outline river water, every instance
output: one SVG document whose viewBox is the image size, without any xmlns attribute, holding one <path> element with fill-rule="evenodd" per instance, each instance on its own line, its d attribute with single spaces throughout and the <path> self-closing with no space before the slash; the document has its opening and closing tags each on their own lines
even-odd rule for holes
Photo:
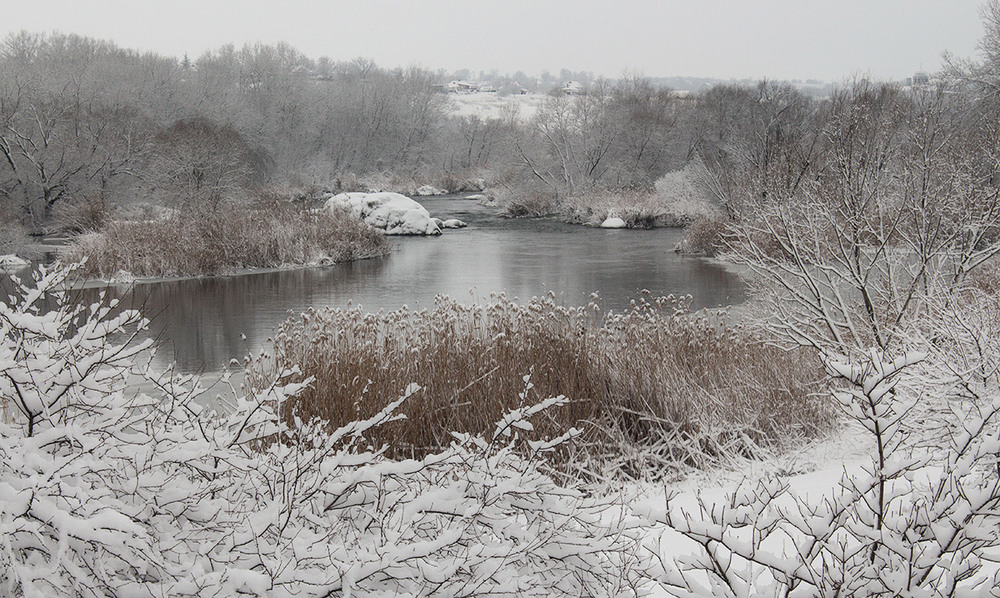
<svg viewBox="0 0 1000 598">
<path fill-rule="evenodd" d="M 249 351 L 259 351 L 283 320 L 310 307 L 360 305 L 366 310 L 432 307 L 435 295 L 446 294 L 466 302 L 481 301 L 498 292 L 524 300 L 552 292 L 563 305 L 586 305 L 597 292 L 604 310 L 622 310 L 645 289 L 656 295 L 692 295 L 695 308 L 736 304 L 745 300 L 745 286 L 730 269 L 709 260 L 678 255 L 672 251 L 683 233 L 676 229 L 630 230 L 605 230 L 565 224 L 551 219 L 501 219 L 492 210 L 468 199 L 422 199 L 430 214 L 443 219 L 458 218 L 470 224 L 466 229 L 447 230 L 435 238 L 390 237 L 394 250 L 388 257 L 325 267 L 139 284 L 129 292 L 126 303 L 137 303 L 152 320 L 151 331 L 161 344 L 157 359 L 162 363 L 175 359 L 180 372 L 219 372 L 233 359 L 241 359 Z"/>
</svg>

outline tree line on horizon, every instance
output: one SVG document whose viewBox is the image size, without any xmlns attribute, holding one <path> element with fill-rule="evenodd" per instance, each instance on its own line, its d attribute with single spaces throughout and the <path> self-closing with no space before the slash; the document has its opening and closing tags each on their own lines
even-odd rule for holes
<svg viewBox="0 0 1000 598">
<path fill-rule="evenodd" d="M 192 61 L 120 48 L 113 43 L 77 35 L 20 33 L 9 35 L 0 48 L 0 219 L 28 233 L 95 230 L 129 205 L 217 207 L 225 202 L 259 197 L 264 189 L 353 190 L 359 177 L 377 172 L 457 191 L 476 178 L 517 198 L 541 198 L 542 212 L 555 210 L 561 200 L 627 192 L 650 193 L 659 178 L 695 163 L 699 189 L 733 218 L 747 206 L 746 197 L 770 197 L 831 171 L 831 127 L 865 102 L 876 101 L 903 117 L 875 124 L 906 128 L 918 125 L 907 117 L 920 102 L 933 101 L 943 115 L 977 135 L 982 132 L 967 104 L 973 94 L 938 88 L 910 94 L 893 85 L 861 83 L 840 89 L 824 100 L 808 96 L 787 83 L 761 82 L 754 86 L 720 84 L 688 98 L 638 76 L 590 82 L 585 94 L 547 96 L 534 116 L 521 115 L 513 102 L 496 117 L 454 115 L 447 96 L 434 89 L 441 75 L 415 67 L 385 70 L 366 58 L 337 62 L 325 57 L 314 61 L 287 44 L 223 46 Z M 859 88 L 871 89 L 872 98 L 854 92 Z"/>
</svg>

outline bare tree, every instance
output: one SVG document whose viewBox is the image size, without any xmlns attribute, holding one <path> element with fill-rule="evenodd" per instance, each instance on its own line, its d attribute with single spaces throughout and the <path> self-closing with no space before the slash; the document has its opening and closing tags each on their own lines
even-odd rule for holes
<svg viewBox="0 0 1000 598">
<path fill-rule="evenodd" d="M 166 202 L 192 207 L 205 207 L 215 210 L 222 201 L 235 198 L 250 185 L 254 171 L 254 152 L 250 146 L 234 128 L 214 124 L 206 119 L 183 119 L 156 135 L 144 179 L 152 187 L 152 191 Z"/>
</svg>

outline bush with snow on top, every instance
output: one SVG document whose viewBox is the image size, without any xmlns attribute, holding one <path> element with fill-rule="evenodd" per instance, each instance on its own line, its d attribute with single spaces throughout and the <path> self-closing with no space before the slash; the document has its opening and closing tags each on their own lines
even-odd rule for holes
<svg viewBox="0 0 1000 598">
<path fill-rule="evenodd" d="M 662 583 L 674 596 L 912 596 L 917 597 L 996 596 L 1000 583 L 1000 473 L 997 457 L 1000 452 L 1000 302 L 972 289 L 930 308 L 931 354 L 912 350 L 893 357 L 877 350 L 850 361 L 828 357 L 827 369 L 844 384 L 833 396 L 848 417 L 862 426 L 871 439 L 871 459 L 861 468 L 846 469 L 836 487 L 809 493 L 793 491 L 786 480 L 778 477 L 744 483 L 721 502 L 699 498 L 695 511 L 673 508 L 669 502 L 658 518 L 690 541 L 693 550 L 668 558 Z"/>
<path fill-rule="evenodd" d="M 488 436 L 458 435 L 450 446 L 415 460 L 388 460 L 365 439 L 370 430 L 397 417 L 396 410 L 417 387 L 368 418 L 345 423 L 336 429 L 296 419 L 291 427 L 278 420 L 277 410 L 310 382 L 290 384 L 282 374 L 248 391 L 231 388 L 225 413 L 207 413 L 196 400 L 204 392 L 194 378 L 154 372 L 142 358 L 150 343 L 139 338 L 146 323 L 139 313 L 110 303 L 73 307 L 59 293 L 70 274 L 67 270 L 41 271 L 35 285 L 26 285 L 0 307 L 0 388 L 5 413 L 0 423 L 0 594 L 31 596 L 325 596 L 329 595 L 510 596 L 631 596 L 646 571 L 635 539 L 635 526 L 613 502 L 557 485 L 544 471 L 543 455 L 573 435 L 529 441 L 527 451 L 514 449 L 532 425 L 527 419 L 565 400 L 557 398 L 523 406 L 502 418 Z M 139 380 L 152 394 L 136 391 Z"/>
</svg>

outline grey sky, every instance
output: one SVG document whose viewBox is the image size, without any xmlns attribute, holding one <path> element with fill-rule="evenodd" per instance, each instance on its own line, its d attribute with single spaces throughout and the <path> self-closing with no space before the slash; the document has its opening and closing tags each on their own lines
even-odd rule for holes
<svg viewBox="0 0 1000 598">
<path fill-rule="evenodd" d="M 229 43 L 286 41 L 314 59 L 324 54 L 338 61 L 365 55 L 384 67 L 415 64 L 431 69 L 520 70 L 533 74 L 565 68 L 616 77 L 626 70 L 650 76 L 696 76 L 732 78 L 822 79 L 835 82 L 856 75 L 896 80 L 917 71 L 938 69 L 944 49 L 961 56 L 973 56 L 982 31 L 978 11 L 981 0 L 621 0 L 592 1 L 498 0 L 359 0 L 351 2 L 303 0 L 191 1 L 156 2 L 112 0 L 17 1 L 0 0 L 0 25 L 4 34 L 18 30 L 67 32 L 114 40 L 121 46 L 179 56 L 188 53 L 193 59 L 205 50 Z"/>
</svg>

